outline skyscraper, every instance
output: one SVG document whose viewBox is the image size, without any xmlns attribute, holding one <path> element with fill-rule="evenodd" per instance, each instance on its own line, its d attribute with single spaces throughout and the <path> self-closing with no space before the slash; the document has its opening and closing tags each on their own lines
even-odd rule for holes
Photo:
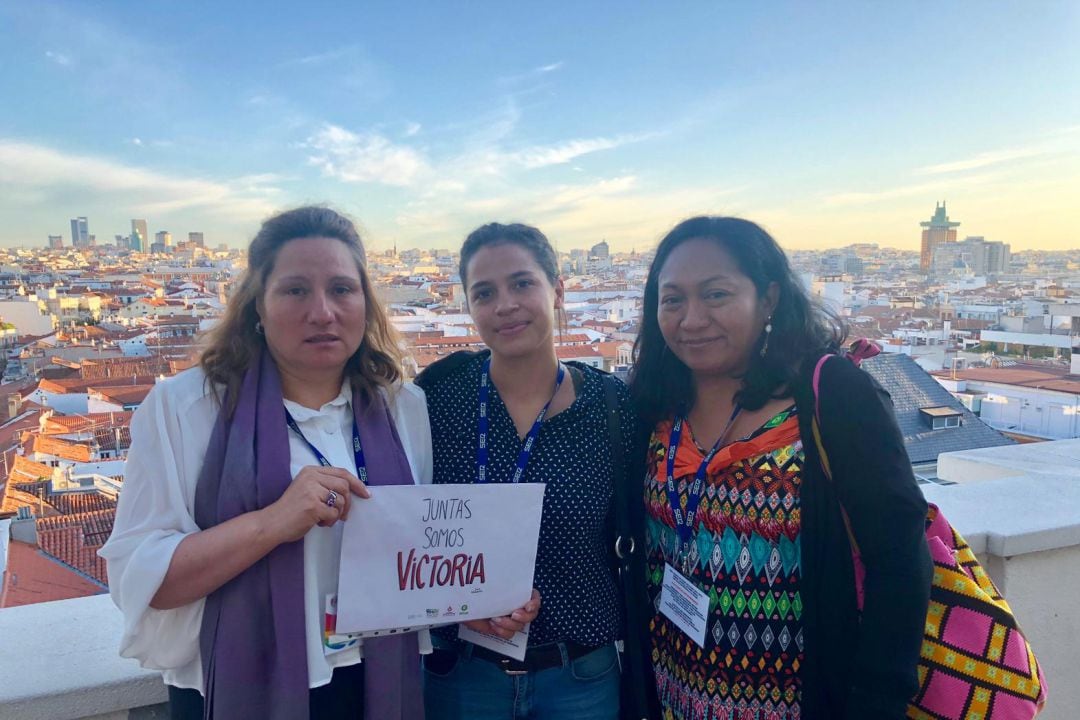
<svg viewBox="0 0 1080 720">
<path fill-rule="evenodd" d="M 172 236 L 170 232 L 166 230 L 156 232 L 155 242 L 165 248 L 170 248 L 172 245 Z"/>
<path fill-rule="evenodd" d="M 921 241 L 920 270 L 924 273 L 930 273 L 933 265 L 935 248 L 939 245 L 956 241 L 957 233 L 956 229 L 961 223 L 950 221 L 946 213 L 946 205 L 944 201 L 936 205 L 935 212 L 931 219 L 920 223 L 923 229 Z"/>
<path fill-rule="evenodd" d="M 48 235 L 48 247 L 51 249 L 58 249 L 63 247 L 63 239 L 61 235 Z"/>
<path fill-rule="evenodd" d="M 132 250 L 143 252 L 147 250 L 150 243 L 147 226 L 147 221 L 144 219 L 131 219 L 131 234 L 130 245 Z"/>
<path fill-rule="evenodd" d="M 86 217 L 79 217 L 70 220 L 72 244 L 75 247 L 85 247 L 90 245 L 88 226 L 88 221 Z"/>
<path fill-rule="evenodd" d="M 204 232 L 188 232 L 188 241 L 189 245 L 196 246 L 201 248 L 205 248 L 204 236 Z"/>
</svg>

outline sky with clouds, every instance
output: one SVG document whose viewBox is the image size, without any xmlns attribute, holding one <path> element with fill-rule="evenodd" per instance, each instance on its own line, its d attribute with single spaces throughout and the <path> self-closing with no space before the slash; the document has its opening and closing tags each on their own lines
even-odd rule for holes
<svg viewBox="0 0 1080 720">
<path fill-rule="evenodd" d="M 963 233 L 1009 242 L 1015 247 L 1080 248 L 1080 2 L 999 3 L 961 2 L 693 3 L 400 3 L 38 2 L 0 1 L 0 245 L 44 246 L 48 234 L 70 235 L 69 218 L 84 214 L 99 243 L 130 231 L 130 218 L 147 218 L 151 230 L 204 231 L 208 242 L 243 246 L 269 213 L 305 202 L 329 203 L 355 217 L 372 246 L 457 248 L 467 231 L 488 220 L 521 220 L 540 226 L 561 248 L 584 247 L 606 238 L 615 249 L 649 249 L 679 218 L 698 213 L 735 214 L 762 222 L 788 248 L 825 247 L 863 241 L 915 249 L 920 226 L 943 198 Z"/>
</svg>

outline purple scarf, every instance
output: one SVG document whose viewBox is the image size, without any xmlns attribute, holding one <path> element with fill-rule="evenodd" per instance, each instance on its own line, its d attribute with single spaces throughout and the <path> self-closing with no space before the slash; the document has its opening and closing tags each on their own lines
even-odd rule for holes
<svg viewBox="0 0 1080 720">
<path fill-rule="evenodd" d="M 256 717 L 272 720 L 306 720 L 310 715 L 304 603 L 303 540 L 284 544 L 207 597 L 200 634 L 206 719 Z M 279 372 L 268 352 L 260 352 L 245 374 L 232 418 L 219 411 L 198 482 L 195 500 L 195 520 L 204 530 L 237 516 L 266 507 L 279 499 L 291 482 L 289 443 Z M 364 640 L 365 690 L 365 717 L 369 720 L 424 718 L 416 633 Z M 352 406 L 363 446 L 371 485 L 413 484 L 411 471 L 387 405 L 378 391 L 366 400 L 354 387 Z"/>
</svg>

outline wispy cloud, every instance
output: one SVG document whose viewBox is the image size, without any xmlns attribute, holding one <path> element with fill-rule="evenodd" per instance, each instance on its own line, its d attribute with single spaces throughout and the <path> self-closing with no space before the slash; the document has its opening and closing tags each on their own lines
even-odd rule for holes
<svg viewBox="0 0 1080 720">
<path fill-rule="evenodd" d="M 918 168 L 913 172 L 917 175 L 936 175 L 956 173 L 979 169 L 1043 155 L 1052 151 L 1053 149 L 1044 144 L 1040 146 L 985 152 L 962 160 L 931 165 Z"/>
<path fill-rule="evenodd" d="M 136 110 L 145 121 L 159 121 L 171 111 L 177 99 L 193 97 L 197 93 L 184 82 L 182 59 L 174 54 L 173 47 L 132 30 L 131 24 L 102 20 L 103 15 L 84 3 L 0 3 L 3 7 L 5 28 L 32 38 L 44 48 L 44 59 L 60 67 L 79 69 L 79 90 L 89 97 L 121 107 Z M 64 40 L 57 48 L 57 38 Z"/>
<path fill-rule="evenodd" d="M 98 157 L 66 153 L 49 147 L 0 139 L 0 196 L 12 187 L 35 191 L 42 199 L 69 203 L 74 195 L 86 202 L 121 205 L 143 213 L 165 213 L 178 210 L 195 209 L 216 215 L 248 220 L 264 217 L 275 208 L 269 199 L 275 190 L 265 184 L 255 186 L 246 179 L 222 181 L 169 175 Z"/>
<path fill-rule="evenodd" d="M 131 144 L 140 147 L 144 144 L 142 139 L 138 137 L 135 137 L 131 139 Z"/>
<path fill-rule="evenodd" d="M 420 152 L 408 146 L 396 144 L 384 136 L 374 132 L 355 133 L 335 125 L 327 124 L 307 139 L 303 146 L 310 151 L 308 162 L 322 170 L 323 175 L 351 183 L 369 182 L 395 186 L 408 186 L 431 171 L 428 162 Z"/>
<path fill-rule="evenodd" d="M 530 81 L 534 81 L 543 76 L 546 76 L 562 69 L 565 65 L 564 61 L 561 60 L 537 66 L 525 71 L 514 74 L 506 75 L 497 78 L 497 84 L 505 87 L 518 85 Z"/>
<path fill-rule="evenodd" d="M 964 159 L 919 167 L 914 170 L 914 175 L 939 175 L 965 172 L 989 167 L 1013 165 L 1033 158 L 1080 150 L 1080 126 L 1071 126 L 1057 129 L 1048 133 L 1046 137 L 1037 141 L 1021 146 L 985 151 Z"/>
<path fill-rule="evenodd" d="M 943 179 L 934 181 L 901 185 L 894 187 L 876 190 L 833 193 L 824 196 L 823 200 L 826 205 L 837 207 L 863 205 L 918 196 L 937 195 L 960 188 L 966 188 L 976 185 L 983 185 L 1001 177 L 999 173 L 985 173 L 978 175 L 965 177 L 958 179 Z"/>
<path fill-rule="evenodd" d="M 360 48 L 356 45 L 348 45 L 317 53 L 311 54 L 289 59 L 279 63 L 279 67 L 308 66 L 308 67 L 321 65 L 350 56 L 354 55 L 359 52 Z"/>
<path fill-rule="evenodd" d="M 605 238 L 626 247 L 650 247 L 677 220 L 692 214 L 729 211 L 731 202 L 744 191 L 743 187 L 704 186 L 663 188 L 651 186 L 636 174 L 618 176 L 571 183 L 508 187 L 500 191 L 469 198 L 434 197 L 414 202 L 396 217 L 397 235 L 406 233 L 418 242 L 445 242 L 447 236 L 462 236 L 475 225 L 495 219 L 521 220 L 539 225 L 559 247 L 572 247 L 593 243 Z"/>
<path fill-rule="evenodd" d="M 387 73 L 383 72 L 378 61 L 359 44 L 351 44 L 318 53 L 287 59 L 277 64 L 276 68 L 294 78 L 301 78 L 308 83 L 343 86 L 351 94 L 362 93 L 364 100 L 383 99 L 389 91 L 389 81 Z M 359 99 L 354 96 L 353 101 Z"/>
<path fill-rule="evenodd" d="M 537 146 L 507 155 L 508 161 L 518 163 L 528 169 L 532 169 L 568 163 L 582 156 L 638 142 L 650 138 L 652 134 L 641 134 L 637 135 L 622 135 L 608 138 L 602 137 L 586 139 L 579 139 L 548 146 Z"/>
<path fill-rule="evenodd" d="M 401 141 L 395 141 L 375 130 L 354 131 L 329 123 L 324 124 L 301 145 L 308 150 L 308 162 L 320 169 L 325 176 L 352 183 L 368 182 L 394 186 L 415 186 L 420 179 L 432 183 L 425 192 L 429 194 L 449 188 L 451 192 L 462 192 L 482 181 L 512 173 L 568 164 L 584 156 L 617 148 L 654 137 L 652 133 L 624 134 L 607 137 L 579 138 L 543 145 L 531 145 L 516 149 L 507 147 L 522 114 L 511 99 L 505 106 L 455 145 L 462 149 L 450 157 L 433 158 L 427 149 L 409 141 L 421 131 L 418 123 L 408 123 Z M 435 178 L 452 179 L 452 185 L 436 184 Z"/>
<path fill-rule="evenodd" d="M 1025 145 L 984 151 L 962 159 L 916 167 L 905 176 L 898 177 L 893 185 L 874 189 L 839 192 L 824 195 L 822 199 L 827 206 L 838 207 L 865 205 L 921 196 L 938 196 L 992 183 L 1009 181 L 1030 184 L 1032 174 L 1039 166 L 1077 156 L 1080 151 L 1080 126 L 1070 126 L 1044 133 L 1041 138 Z"/>
<path fill-rule="evenodd" d="M 45 57 L 57 64 L 63 66 L 67 66 L 71 65 L 71 58 L 67 55 L 49 50 L 45 52 Z"/>
</svg>

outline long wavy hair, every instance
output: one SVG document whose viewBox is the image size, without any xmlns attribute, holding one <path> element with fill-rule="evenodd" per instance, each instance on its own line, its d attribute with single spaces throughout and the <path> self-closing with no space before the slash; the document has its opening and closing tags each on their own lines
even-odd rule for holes
<svg viewBox="0 0 1080 720">
<path fill-rule="evenodd" d="M 317 237 L 338 239 L 347 247 L 359 270 L 366 308 L 366 329 L 360 347 L 347 361 L 344 372 L 354 386 L 367 396 L 380 386 L 389 387 L 401 379 L 403 353 L 400 340 L 378 300 L 366 269 L 366 256 L 362 241 L 352 220 L 333 210 L 317 206 L 306 206 L 283 212 L 266 220 L 248 247 L 248 266 L 229 300 L 222 318 L 204 337 L 200 364 L 210 382 L 226 389 L 226 410 L 230 413 L 234 410 L 239 389 L 245 373 L 259 350 L 266 348 L 265 337 L 256 330 L 258 320 L 257 307 L 265 292 L 265 285 L 282 247 L 292 240 Z"/>
<path fill-rule="evenodd" d="M 806 359 L 837 350 L 844 340 L 846 331 L 840 318 L 810 298 L 776 241 L 760 226 L 750 221 L 731 217 L 700 216 L 685 220 L 670 231 L 659 244 L 646 280 L 641 327 L 634 348 L 634 363 L 630 379 L 631 392 L 643 419 L 651 426 L 677 413 L 688 412 L 694 405 L 696 393 L 691 371 L 666 345 L 658 322 L 659 274 L 674 249 L 689 240 L 702 239 L 716 243 L 734 259 L 740 271 L 753 282 L 759 297 L 763 297 L 773 282 L 780 292 L 771 319 L 772 330 L 764 358 L 759 354 L 765 340 L 764 332 L 758 340 L 736 401 L 747 410 L 760 409 L 769 399 L 789 394 L 800 380 Z"/>
</svg>

